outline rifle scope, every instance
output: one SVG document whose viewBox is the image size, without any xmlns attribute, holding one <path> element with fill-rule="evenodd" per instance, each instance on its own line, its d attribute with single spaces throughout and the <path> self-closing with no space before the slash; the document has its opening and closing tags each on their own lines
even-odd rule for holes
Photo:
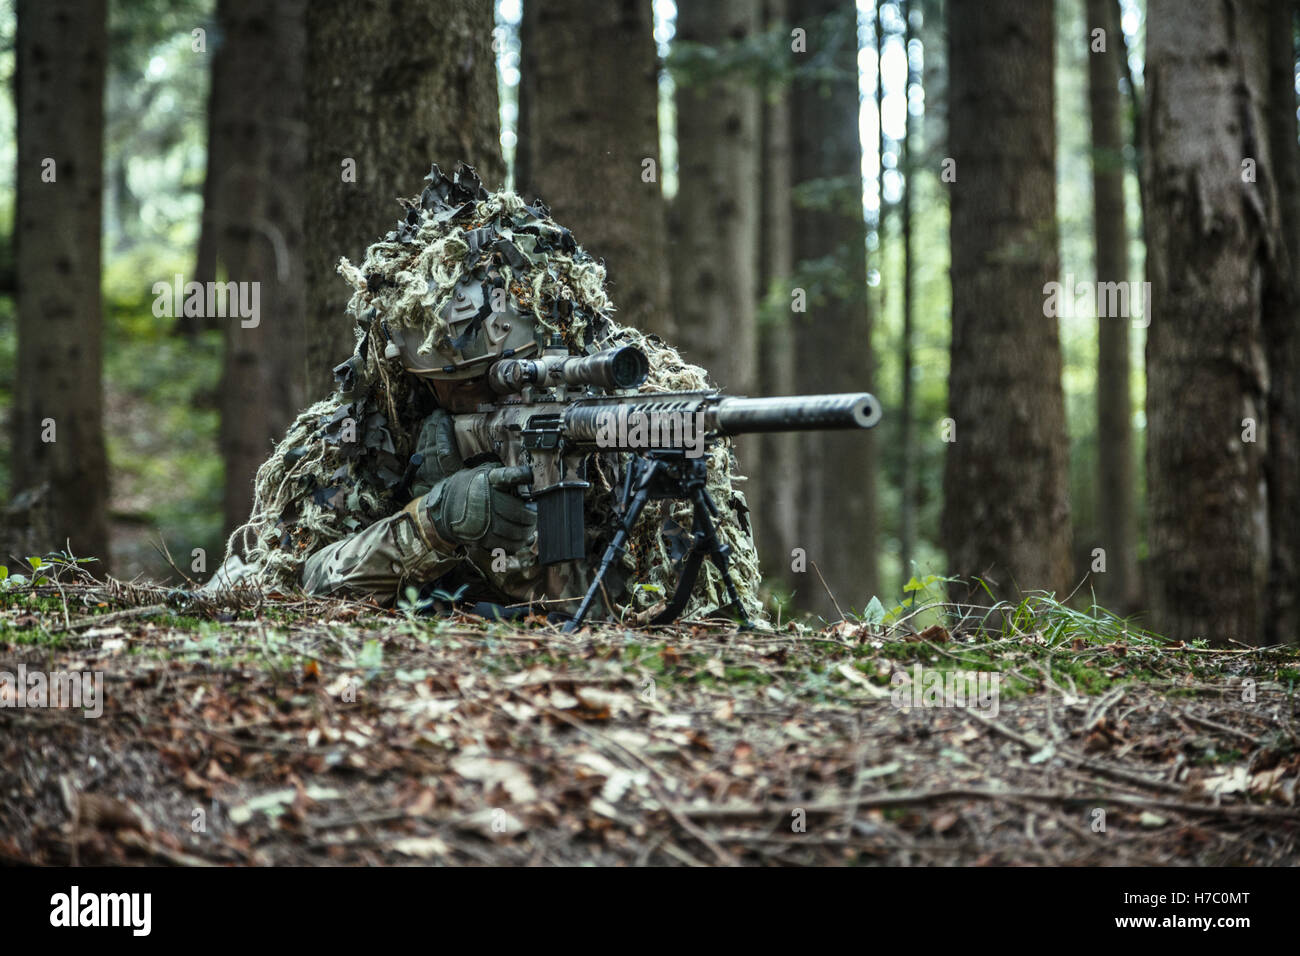
<svg viewBox="0 0 1300 956">
<path fill-rule="evenodd" d="M 535 359 L 504 359 L 495 363 L 489 371 L 488 380 L 491 387 L 498 394 L 518 393 L 527 387 L 551 387 L 562 384 L 570 386 L 593 386 L 609 390 L 632 388 L 644 383 L 649 371 L 649 363 L 643 351 L 635 346 L 628 345 L 609 349 L 585 356 L 572 356 L 565 354 L 544 354 Z"/>
</svg>

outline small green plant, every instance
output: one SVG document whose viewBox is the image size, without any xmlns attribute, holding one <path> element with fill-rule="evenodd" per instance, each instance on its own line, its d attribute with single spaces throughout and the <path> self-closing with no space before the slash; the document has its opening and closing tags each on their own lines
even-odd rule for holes
<svg viewBox="0 0 1300 956">
<path fill-rule="evenodd" d="M 467 589 L 467 585 L 463 585 L 452 594 L 441 589 L 433 589 L 426 596 L 421 596 L 420 590 L 413 586 L 407 586 L 396 604 L 396 609 L 408 617 L 414 617 L 424 613 L 434 606 L 439 601 L 449 604 L 453 604 L 461 599 Z"/>
<path fill-rule="evenodd" d="M 877 627 L 887 627 L 928 609 L 939 608 L 943 605 L 945 596 L 943 586 L 958 580 L 954 577 L 946 577 L 930 573 L 923 578 L 911 577 L 903 589 L 904 600 L 887 609 L 879 597 L 873 596 L 861 613 L 855 616 L 860 622 Z"/>
<path fill-rule="evenodd" d="M 0 586 L 7 590 L 46 585 L 52 582 L 41 570 L 46 566 L 42 558 L 33 556 L 26 559 L 29 566 L 29 574 L 11 573 L 7 566 L 0 566 Z"/>
<path fill-rule="evenodd" d="M 1164 643 L 1164 638 L 1129 619 L 1121 617 L 1098 604 L 1094 595 L 1087 608 L 1077 609 L 1058 599 L 1053 593 L 1040 591 L 1027 592 L 1017 603 L 996 599 L 984 580 L 975 579 L 992 600 L 991 607 L 969 608 L 964 618 L 967 629 L 984 631 L 1007 638 L 1037 633 L 1051 646 L 1069 639 L 1083 639 L 1090 643 L 1141 642 Z"/>
<path fill-rule="evenodd" d="M 365 642 L 362 649 L 357 658 L 357 664 L 361 667 L 366 669 L 370 678 L 383 667 L 383 650 L 381 642 L 375 638 Z"/>
<path fill-rule="evenodd" d="M 0 565 L 0 590 L 10 590 L 48 585 L 63 578 L 68 571 L 82 572 L 81 566 L 96 561 L 96 558 L 76 558 L 63 550 L 49 552 L 45 557 L 31 556 L 26 558 L 28 567 L 22 570 L 27 573 L 12 572 L 7 566 Z"/>
</svg>

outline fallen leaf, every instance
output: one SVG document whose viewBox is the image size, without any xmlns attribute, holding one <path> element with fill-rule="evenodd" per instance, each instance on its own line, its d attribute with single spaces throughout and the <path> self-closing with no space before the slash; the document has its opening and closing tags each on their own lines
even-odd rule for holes
<svg viewBox="0 0 1300 956">
<path fill-rule="evenodd" d="M 1204 790 L 1213 795 L 1225 795 L 1235 793 L 1244 792 L 1250 787 L 1250 776 L 1246 766 L 1242 765 L 1233 768 L 1224 773 L 1208 777 L 1202 781 L 1201 785 Z"/>
<path fill-rule="evenodd" d="M 564 710 L 576 708 L 579 704 L 578 698 L 559 688 L 552 690 L 550 697 L 550 706 L 558 710 Z"/>
<path fill-rule="evenodd" d="M 952 828 L 960 819 L 958 815 L 954 812 L 949 811 L 942 813 L 935 817 L 931 824 L 932 831 L 936 834 L 941 834 Z"/>
<path fill-rule="evenodd" d="M 616 716 L 635 712 L 635 699 L 626 694 L 597 687 L 579 686 L 575 689 L 575 695 L 585 708 L 603 717 Z"/>
<path fill-rule="evenodd" d="M 481 783 L 487 792 L 499 785 L 515 803 L 524 803 L 537 799 L 537 792 L 525 768 L 514 761 L 476 756 L 461 756 L 452 761 L 452 769 L 464 779 Z"/>
<path fill-rule="evenodd" d="M 297 795 L 297 791 L 292 787 L 263 794 L 231 809 L 228 815 L 231 821 L 237 825 L 242 825 L 250 821 L 256 812 L 263 812 L 273 817 L 283 812 L 285 807 L 293 802 Z"/>
<path fill-rule="evenodd" d="M 396 840 L 391 845 L 392 849 L 405 855 L 425 859 L 447 856 L 450 850 L 446 843 L 434 835 L 429 837 L 412 837 Z"/>
<path fill-rule="evenodd" d="M 512 687 L 519 687 L 532 684 L 548 683 L 556 677 L 553 673 L 544 667 L 538 667 L 529 670 L 513 674 L 503 679 L 502 683 Z"/>
<path fill-rule="evenodd" d="M 411 816 L 416 817 L 428 816 L 434 808 L 436 801 L 436 793 L 432 788 L 426 787 L 421 789 L 418 795 L 406 808 L 406 813 Z"/>
<path fill-rule="evenodd" d="M 981 735 L 979 730 L 969 723 L 967 723 L 961 732 L 956 735 L 953 739 L 953 743 L 964 744 L 979 739 Z"/>
<path fill-rule="evenodd" d="M 950 635 L 946 628 L 939 624 L 934 624 L 924 630 L 918 635 L 919 639 L 936 643 L 947 643 L 950 639 Z"/>
</svg>

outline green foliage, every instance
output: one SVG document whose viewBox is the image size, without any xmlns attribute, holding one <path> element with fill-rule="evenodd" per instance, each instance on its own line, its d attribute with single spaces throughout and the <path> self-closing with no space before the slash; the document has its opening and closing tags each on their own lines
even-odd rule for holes
<svg viewBox="0 0 1300 956">
<path fill-rule="evenodd" d="M 409 618 L 417 616 L 433 609 L 436 603 L 453 604 L 462 598 L 467 589 L 467 585 L 463 585 L 453 593 L 440 589 L 432 589 L 422 596 L 420 588 L 408 585 L 404 590 L 403 595 L 398 598 L 396 608 Z"/>
<path fill-rule="evenodd" d="M 1050 646 L 1077 639 L 1097 643 L 1109 643 L 1119 641 L 1138 641 L 1163 644 L 1165 639 L 1128 618 L 1117 615 L 1096 603 L 1095 596 L 1085 608 L 1075 608 L 1048 592 L 1036 591 L 1025 594 L 1017 603 L 993 599 L 992 591 L 984 581 L 976 580 L 992 601 L 988 607 L 966 612 L 957 622 L 981 631 L 992 632 L 1006 638 L 1038 634 Z"/>
<path fill-rule="evenodd" d="M 93 557 L 75 558 L 63 550 L 50 552 L 45 556 L 26 556 L 27 573 L 13 573 L 6 565 L 0 565 L 0 590 L 11 590 L 44 586 L 65 579 L 81 570 L 83 565 L 94 563 L 99 559 Z"/>
<path fill-rule="evenodd" d="M 907 620 L 914 626 L 922 626 L 944 620 L 941 610 L 944 606 L 946 585 L 959 579 L 930 574 L 919 579 L 914 575 L 903 587 L 903 600 L 887 608 L 878 596 L 873 596 L 859 615 L 849 614 L 851 619 L 875 628 L 892 628 Z"/>
<path fill-rule="evenodd" d="M 162 254 L 192 245 L 197 237 L 205 169 L 206 111 L 211 58 L 222 40 L 213 23 L 214 0 L 137 0 L 110 5 L 105 127 L 106 190 L 104 208 L 106 247 L 111 254 L 143 244 Z M 192 30 L 206 30 L 206 52 L 192 50 Z M 138 276 L 161 277 L 149 269 Z"/>
<path fill-rule="evenodd" d="M 367 670 L 368 676 L 372 676 L 383 668 L 383 648 L 380 640 L 372 639 L 366 641 L 357 656 L 357 665 Z"/>
</svg>

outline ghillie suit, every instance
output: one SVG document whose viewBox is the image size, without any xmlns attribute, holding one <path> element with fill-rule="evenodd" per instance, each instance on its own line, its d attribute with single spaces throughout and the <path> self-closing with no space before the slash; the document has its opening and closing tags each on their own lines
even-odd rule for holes
<svg viewBox="0 0 1300 956">
<path fill-rule="evenodd" d="M 335 369 L 338 391 L 302 412 L 257 474 L 251 519 L 229 539 L 228 555 L 243 550 L 244 567 L 237 580 L 282 589 L 299 587 L 304 565 L 313 554 L 402 510 L 411 497 L 403 477 L 423 421 L 438 404 L 426 383 L 407 373 L 398 358 L 397 340 L 427 357 L 456 344 L 446 317 L 454 296 L 508 297 L 511 308 L 535 321 L 538 338 L 559 335 L 574 354 L 625 344 L 639 345 L 649 358 L 650 372 L 641 392 L 707 389 L 707 371 L 685 361 L 661 339 L 614 323 L 602 264 L 578 246 L 570 232 L 552 221 L 540 200 L 530 205 L 511 191 L 487 192 L 470 167 L 461 166 L 450 179 L 434 165 L 420 198 L 400 201 L 406 212 L 397 229 L 369 247 L 360 267 L 342 258 L 337 271 L 355 288 L 347 308 L 356 323 L 356 348 L 352 358 Z M 644 621 L 645 611 L 672 593 L 676 579 L 673 529 L 691 526 L 690 503 L 655 501 L 643 513 L 622 563 L 622 590 L 609 596 L 620 618 Z M 761 619 L 758 563 L 729 445 L 718 441 L 710 450 L 708 490 L 719 506 L 719 534 L 732 551 L 732 574 L 749 617 Z M 728 604 L 717 570 L 706 563 L 685 614 L 700 616 Z M 604 535 L 611 495 L 597 480 L 587 498 L 588 528 Z M 518 558 L 528 565 L 536 556 L 526 554 Z"/>
</svg>

